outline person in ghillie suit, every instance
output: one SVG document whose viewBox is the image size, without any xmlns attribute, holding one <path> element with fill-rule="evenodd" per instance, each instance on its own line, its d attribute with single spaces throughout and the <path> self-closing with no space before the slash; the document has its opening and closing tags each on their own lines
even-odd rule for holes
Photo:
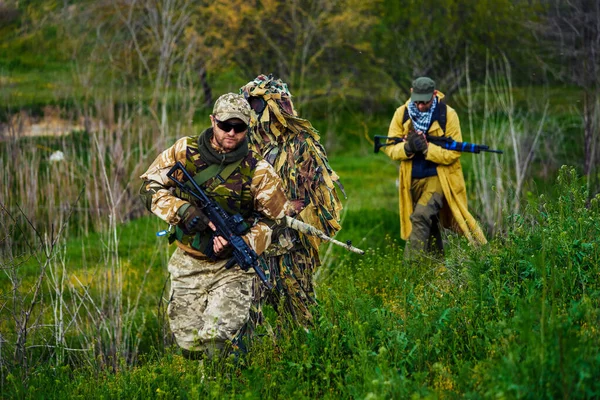
<svg viewBox="0 0 600 400">
<path fill-rule="evenodd" d="M 272 165 L 283 182 L 287 196 L 299 212 L 296 218 L 317 228 L 332 238 L 340 229 L 340 214 L 342 206 L 335 189 L 334 182 L 344 192 L 337 175 L 329 165 L 325 150 L 319 141 L 319 134 L 309 121 L 298 116 L 293 104 L 291 94 L 285 82 L 272 76 L 260 75 L 240 89 L 240 93 L 247 99 L 255 113 L 256 123 L 252 124 L 249 134 L 250 148 L 260 154 Z M 321 263 L 318 251 L 322 240 L 287 228 L 274 231 L 272 243 L 261 259 L 268 265 L 273 285 L 278 289 L 269 294 L 266 302 L 273 305 L 281 315 L 281 304 L 295 322 L 305 327 L 310 326 L 313 318 L 309 307 L 316 303 L 312 274 Z"/>
</svg>

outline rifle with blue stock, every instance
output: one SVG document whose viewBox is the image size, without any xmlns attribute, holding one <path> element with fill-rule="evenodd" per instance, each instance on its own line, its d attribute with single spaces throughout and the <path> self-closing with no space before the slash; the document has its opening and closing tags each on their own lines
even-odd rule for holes
<svg viewBox="0 0 600 400">
<path fill-rule="evenodd" d="M 479 154 L 481 151 L 502 154 L 504 151 L 491 149 L 487 145 L 475 144 L 467 142 L 457 142 L 448 137 L 442 137 L 426 135 L 427 141 L 448 150 Z M 384 136 L 380 135 L 374 135 L 374 152 L 378 153 L 381 147 L 397 144 L 405 141 L 405 138 Z M 386 141 L 383 144 L 382 141 Z"/>
<path fill-rule="evenodd" d="M 264 272 L 259 265 L 258 260 L 258 254 L 242 239 L 241 235 L 247 232 L 248 226 L 240 214 L 230 215 L 208 196 L 196 182 L 181 162 L 177 162 L 170 170 L 166 176 L 173 181 L 180 190 L 193 198 L 206 215 L 208 219 L 212 222 L 216 229 L 213 235 L 222 237 L 228 241 L 232 249 L 232 258 L 226 263 L 225 268 L 230 269 L 237 263 L 242 270 L 246 271 L 252 267 L 256 273 L 264 284 L 270 289 L 272 288 Z M 185 183 L 180 181 L 173 175 L 179 170 L 188 181 Z M 205 254 L 211 259 L 215 260 L 215 255 L 212 250 L 212 246 L 210 246 Z"/>
</svg>

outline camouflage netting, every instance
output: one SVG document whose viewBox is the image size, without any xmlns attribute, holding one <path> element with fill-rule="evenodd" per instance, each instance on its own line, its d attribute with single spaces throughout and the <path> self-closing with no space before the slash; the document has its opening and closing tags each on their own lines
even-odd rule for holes
<svg viewBox="0 0 600 400">
<path fill-rule="evenodd" d="M 255 111 L 250 135 L 250 147 L 259 153 L 271 164 L 282 179 L 289 199 L 302 202 L 304 207 L 297 218 L 321 230 L 332 237 L 341 229 L 340 222 L 341 203 L 336 192 L 334 182 L 344 192 L 337 175 L 329 165 L 325 150 L 320 143 L 318 133 L 308 120 L 298 117 L 287 86 L 284 82 L 271 76 L 260 75 L 239 90 L 247 98 Z M 318 250 L 321 240 L 312 236 L 308 236 L 288 230 L 276 233 L 271 246 L 263 259 L 270 269 L 274 284 L 286 295 L 286 309 L 291 312 L 295 320 L 305 325 L 313 319 L 307 306 L 314 303 L 314 290 L 312 282 L 312 275 L 316 267 L 320 265 Z"/>
</svg>

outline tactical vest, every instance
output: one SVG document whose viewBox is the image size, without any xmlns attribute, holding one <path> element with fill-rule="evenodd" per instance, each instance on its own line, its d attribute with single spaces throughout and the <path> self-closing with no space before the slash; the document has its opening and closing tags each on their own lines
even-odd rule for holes
<svg viewBox="0 0 600 400">
<path fill-rule="evenodd" d="M 208 196 L 221 206 L 225 211 L 231 215 L 238 213 L 250 224 L 254 209 L 253 197 L 250 190 L 252 179 L 254 175 L 256 166 L 259 160 L 254 152 L 250 151 L 229 176 L 223 179 L 220 172 L 207 180 L 201 185 Z M 177 225 L 171 240 L 177 240 L 186 245 L 205 254 L 208 246 L 212 246 L 212 232 L 208 229 L 204 232 L 193 235 L 185 235 Z M 201 159 L 198 142 L 198 136 L 187 138 L 186 165 L 186 170 L 195 177 L 209 166 L 206 162 Z M 178 189 L 174 193 L 177 197 L 187 200 L 194 204 L 194 200 Z"/>
<path fill-rule="evenodd" d="M 418 153 L 413 157 L 411 179 L 420 179 L 437 175 L 437 164 L 431 161 L 425 159 L 425 157 L 422 153 Z M 434 121 L 437 121 L 445 135 L 445 133 L 447 118 L 447 107 L 446 103 L 440 100 L 437 105 L 435 110 L 434 110 L 428 130 L 430 129 L 431 125 Z M 406 105 L 404 112 L 402 124 L 404 124 L 409 118 L 408 108 Z"/>
</svg>

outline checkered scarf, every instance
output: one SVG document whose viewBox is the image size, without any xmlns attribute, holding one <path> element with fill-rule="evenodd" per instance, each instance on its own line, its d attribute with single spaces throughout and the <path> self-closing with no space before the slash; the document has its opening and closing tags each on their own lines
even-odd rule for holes
<svg viewBox="0 0 600 400">
<path fill-rule="evenodd" d="M 415 131 L 420 131 L 426 133 L 431 125 L 432 117 L 438 102 L 437 96 L 434 96 L 433 104 L 428 111 L 424 112 L 420 112 L 414 102 L 410 101 L 408 105 L 408 113 L 412 121 Z"/>
</svg>

